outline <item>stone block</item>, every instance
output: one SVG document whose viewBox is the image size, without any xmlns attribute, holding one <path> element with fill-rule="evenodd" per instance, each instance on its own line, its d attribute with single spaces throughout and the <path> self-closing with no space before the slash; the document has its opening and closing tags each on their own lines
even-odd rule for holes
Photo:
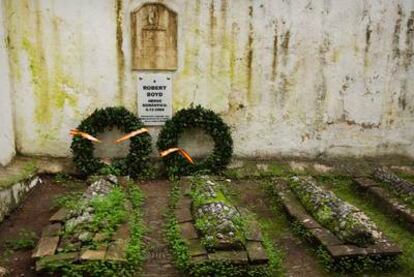
<svg viewBox="0 0 414 277">
<path fill-rule="evenodd" d="M 315 228 L 317 229 L 313 229 L 309 230 L 311 233 L 319 243 L 325 246 L 340 245 L 344 243 L 336 237 L 336 236 L 326 229 L 322 228 Z"/>
<path fill-rule="evenodd" d="M 261 241 L 262 239 L 262 235 L 261 230 L 259 224 L 256 220 L 251 220 L 246 224 L 245 231 L 245 236 L 246 240 L 253 241 Z"/>
<path fill-rule="evenodd" d="M 52 223 L 54 224 L 50 224 L 43 228 L 42 233 L 42 237 L 48 237 L 58 236 L 62 226 L 60 223 Z"/>
<path fill-rule="evenodd" d="M 197 232 L 194 226 L 191 222 L 187 222 L 179 224 L 182 236 L 184 239 L 189 240 L 198 238 Z"/>
<path fill-rule="evenodd" d="M 61 208 L 48 220 L 53 223 L 56 222 L 63 222 L 67 217 L 69 213 L 69 211 L 68 210 L 64 208 Z"/>
<path fill-rule="evenodd" d="M 41 238 L 32 256 L 32 258 L 37 258 L 47 256 L 54 255 L 57 248 L 59 241 L 59 237 L 57 236 L 53 236 L 55 237 L 41 237 Z"/>
<path fill-rule="evenodd" d="M 70 252 L 68 253 L 62 253 L 50 256 L 48 256 L 44 257 L 36 262 L 36 271 L 40 271 L 44 269 L 47 263 L 63 261 L 77 261 L 79 258 L 79 253 L 77 252 Z"/>
<path fill-rule="evenodd" d="M 378 186 L 378 183 L 371 179 L 365 177 L 361 177 L 359 178 L 355 178 L 353 179 L 354 181 L 360 188 L 365 189 L 369 188 L 370 187 L 374 187 Z"/>
<path fill-rule="evenodd" d="M 127 242 L 124 240 L 119 240 L 114 242 L 109 245 L 107 250 L 105 259 L 107 260 L 116 261 L 126 262 L 127 261 L 126 252 L 127 246 Z"/>
<path fill-rule="evenodd" d="M 248 263 L 248 259 L 247 252 L 245 251 L 217 251 L 213 253 L 209 253 L 208 256 L 209 260 L 218 261 L 228 261 L 234 264 L 246 264 Z"/>
<path fill-rule="evenodd" d="M 106 255 L 106 248 L 100 248 L 102 249 L 94 250 L 86 250 L 81 253 L 80 259 L 83 260 L 104 260 Z"/>
<path fill-rule="evenodd" d="M 300 203 L 292 196 L 290 194 L 285 194 L 285 196 L 283 200 L 283 205 L 290 216 L 293 217 L 299 221 L 302 222 L 306 221 L 307 222 L 310 217 L 309 215 Z"/>
<path fill-rule="evenodd" d="M 366 248 L 362 248 L 352 245 L 330 245 L 332 246 L 327 246 L 327 249 L 330 254 L 335 258 L 343 257 L 348 256 L 352 256 L 367 255 L 367 253 Z"/>
<path fill-rule="evenodd" d="M 201 244 L 200 240 L 196 239 L 194 239 L 189 241 L 188 242 L 188 248 L 190 256 L 195 257 L 193 256 L 198 256 L 207 254 L 207 252 L 203 245 Z"/>
<path fill-rule="evenodd" d="M 178 209 L 186 209 L 191 210 L 191 207 L 192 199 L 187 196 L 182 196 L 178 201 L 176 207 Z"/>
<path fill-rule="evenodd" d="M 243 244 L 240 240 L 236 239 L 234 240 L 222 239 L 218 239 L 214 246 L 214 249 L 219 250 L 224 250 L 228 251 L 235 250 L 243 250 L 244 248 Z"/>
<path fill-rule="evenodd" d="M 192 211 L 188 208 L 179 208 L 175 210 L 175 214 L 178 221 L 180 223 L 192 221 L 193 219 L 191 212 Z"/>
<path fill-rule="evenodd" d="M 261 242 L 253 241 L 250 241 L 246 242 L 246 248 L 249 260 L 252 264 L 263 264 L 268 262 L 268 258 L 266 254 L 266 252 Z"/>
<path fill-rule="evenodd" d="M 208 260 L 208 255 L 206 254 L 202 255 L 194 256 L 191 258 L 191 263 L 200 263 L 204 262 Z"/>
<path fill-rule="evenodd" d="M 367 248 L 366 249 L 367 253 L 369 254 L 373 254 L 392 255 L 398 255 L 402 253 L 401 249 L 396 245 L 395 244 L 388 241 L 384 241 L 376 244 Z"/>
<path fill-rule="evenodd" d="M 303 218 L 299 221 L 303 224 L 304 227 L 308 229 L 312 229 L 321 228 L 321 225 L 315 220 L 311 217 L 309 216 L 307 216 Z"/>
</svg>

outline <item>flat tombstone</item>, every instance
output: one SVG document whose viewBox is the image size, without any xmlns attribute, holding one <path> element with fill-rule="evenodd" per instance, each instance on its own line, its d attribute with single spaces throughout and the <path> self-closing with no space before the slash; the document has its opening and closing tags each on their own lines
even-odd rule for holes
<svg viewBox="0 0 414 277">
<path fill-rule="evenodd" d="M 137 10 L 132 12 L 131 16 L 133 63 L 133 69 L 138 70 L 173 70 L 177 69 L 177 14 L 169 9 L 165 5 L 158 3 L 149 3 L 144 5 Z"/>
</svg>

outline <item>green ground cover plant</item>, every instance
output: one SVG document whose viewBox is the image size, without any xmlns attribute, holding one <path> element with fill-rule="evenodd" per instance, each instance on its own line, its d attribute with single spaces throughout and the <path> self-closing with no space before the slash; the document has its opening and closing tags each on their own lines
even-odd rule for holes
<svg viewBox="0 0 414 277">
<path fill-rule="evenodd" d="M 283 272 L 281 268 L 282 254 L 265 234 L 263 237 L 264 246 L 268 256 L 269 260 L 268 264 L 265 266 L 236 265 L 226 261 L 214 261 L 208 260 L 201 262 L 192 262 L 190 258 L 187 242 L 181 237 L 181 234 L 177 219 L 175 216 L 174 209 L 180 197 L 179 180 L 175 179 L 173 181 L 173 187 L 170 194 L 169 210 L 166 214 L 167 222 L 166 230 L 165 230 L 167 239 L 177 267 L 181 271 L 191 276 L 260 276 L 282 276 Z"/>
<path fill-rule="evenodd" d="M 117 228 L 121 223 L 128 222 L 130 233 L 126 249 L 126 262 L 106 261 L 85 261 L 81 263 L 74 263 L 70 260 L 63 260 L 50 262 L 44 261 L 43 265 L 46 272 L 55 273 L 59 272 L 63 276 L 135 276 L 139 274 L 140 268 L 144 260 L 146 250 L 143 242 L 143 238 L 145 231 L 143 219 L 142 205 L 144 197 L 141 191 L 135 184 L 131 182 L 123 189 L 116 187 L 108 194 L 104 196 L 92 199 L 91 204 L 94 210 L 94 216 L 92 221 L 88 226 L 84 226 L 85 230 L 98 231 L 103 232 L 109 237 Z M 58 201 L 62 207 L 73 208 L 74 203 L 78 203 L 81 208 L 83 204 L 79 202 L 80 195 L 75 194 L 71 194 L 60 198 Z M 91 249 L 95 249 L 99 247 L 99 243 L 91 241 L 87 247 Z M 125 206 L 129 200 L 132 206 L 130 212 Z M 71 230 L 65 230 L 63 236 L 71 234 Z M 68 253 L 72 249 L 67 249 Z M 39 261 L 42 263 L 43 258 Z"/>
<path fill-rule="evenodd" d="M 7 240 L 5 243 L 6 247 L 11 250 L 24 250 L 33 249 L 35 246 L 38 239 L 37 235 L 32 231 L 26 230 L 27 229 L 23 229 L 19 231 L 17 238 L 11 240 Z"/>
<path fill-rule="evenodd" d="M 404 276 L 408 276 L 407 273 L 412 271 L 414 263 L 413 251 L 414 242 L 412 242 L 403 249 L 404 254 L 398 258 L 390 257 L 368 257 L 348 258 L 334 261 L 325 248 L 314 241 L 310 232 L 304 227 L 302 223 L 287 217 L 291 229 L 295 235 L 308 242 L 313 247 L 311 248 L 326 271 L 341 276 L 346 276 L 351 273 L 358 276 L 363 273 L 368 274 L 375 274 L 375 276 Z M 409 237 L 406 237 L 407 231 L 403 230 L 401 226 L 395 226 L 395 221 L 388 221 L 387 217 L 375 208 L 372 202 L 369 203 L 359 195 L 356 197 L 356 192 L 352 190 L 352 186 L 353 182 L 351 177 L 320 176 L 315 178 L 339 197 L 355 206 L 365 212 L 379 227 L 384 233 L 394 241 L 398 243 L 402 240 L 406 241 Z M 284 212 L 273 181 L 265 182 L 265 187 L 274 212 L 279 213 Z M 340 190 L 336 184 L 346 185 L 345 189 L 342 185 Z M 394 231 L 394 235 L 389 235 L 390 229 Z M 388 228 L 384 228 L 386 224 L 391 225 Z M 411 249 L 407 254 L 405 249 Z"/>
<path fill-rule="evenodd" d="M 330 175 L 317 177 L 317 178 L 323 185 L 335 192 L 337 196 L 357 207 L 365 212 L 377 225 L 384 234 L 402 248 L 403 254 L 399 256 L 394 264 L 392 275 L 400 277 L 407 276 L 411 276 L 414 271 L 414 244 L 413 235 L 401 225 L 399 223 L 397 218 L 392 218 L 383 213 L 376 205 L 376 204 L 369 196 L 359 192 L 353 185 L 353 181 L 351 177 L 341 176 L 333 176 Z M 376 273 L 376 276 L 381 276 L 381 273 Z M 390 276 L 390 275 L 384 272 L 384 276 Z"/>
</svg>

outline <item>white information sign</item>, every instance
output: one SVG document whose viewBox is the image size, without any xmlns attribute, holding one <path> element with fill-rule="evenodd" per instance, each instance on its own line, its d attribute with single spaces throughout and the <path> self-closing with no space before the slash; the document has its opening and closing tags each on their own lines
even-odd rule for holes
<svg viewBox="0 0 414 277">
<path fill-rule="evenodd" d="M 138 114 L 143 123 L 148 126 L 163 125 L 166 121 L 172 117 L 172 87 L 171 74 L 165 73 L 154 73 L 150 74 L 143 74 L 138 76 Z"/>
</svg>

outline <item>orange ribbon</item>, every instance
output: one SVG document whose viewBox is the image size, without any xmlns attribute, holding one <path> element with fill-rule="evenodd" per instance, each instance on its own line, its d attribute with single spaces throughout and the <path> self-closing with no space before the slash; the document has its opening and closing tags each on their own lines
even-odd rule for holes
<svg viewBox="0 0 414 277">
<path fill-rule="evenodd" d="M 160 156 L 163 157 L 164 157 L 174 152 L 178 152 L 186 159 L 191 163 L 194 164 L 193 160 L 189 154 L 184 149 L 180 148 L 171 148 L 164 151 L 160 152 Z"/>
<path fill-rule="evenodd" d="M 129 133 L 115 141 L 115 143 L 120 143 L 124 141 L 129 139 L 130 138 L 140 134 L 147 133 L 148 133 L 148 129 L 144 128 L 140 128 L 142 129 L 139 129 L 135 131 L 133 131 Z"/>
<path fill-rule="evenodd" d="M 70 131 L 70 135 L 74 136 L 78 135 L 85 139 L 95 142 L 101 143 L 102 142 L 98 139 L 87 133 L 80 131 L 77 129 L 71 129 Z"/>
</svg>

